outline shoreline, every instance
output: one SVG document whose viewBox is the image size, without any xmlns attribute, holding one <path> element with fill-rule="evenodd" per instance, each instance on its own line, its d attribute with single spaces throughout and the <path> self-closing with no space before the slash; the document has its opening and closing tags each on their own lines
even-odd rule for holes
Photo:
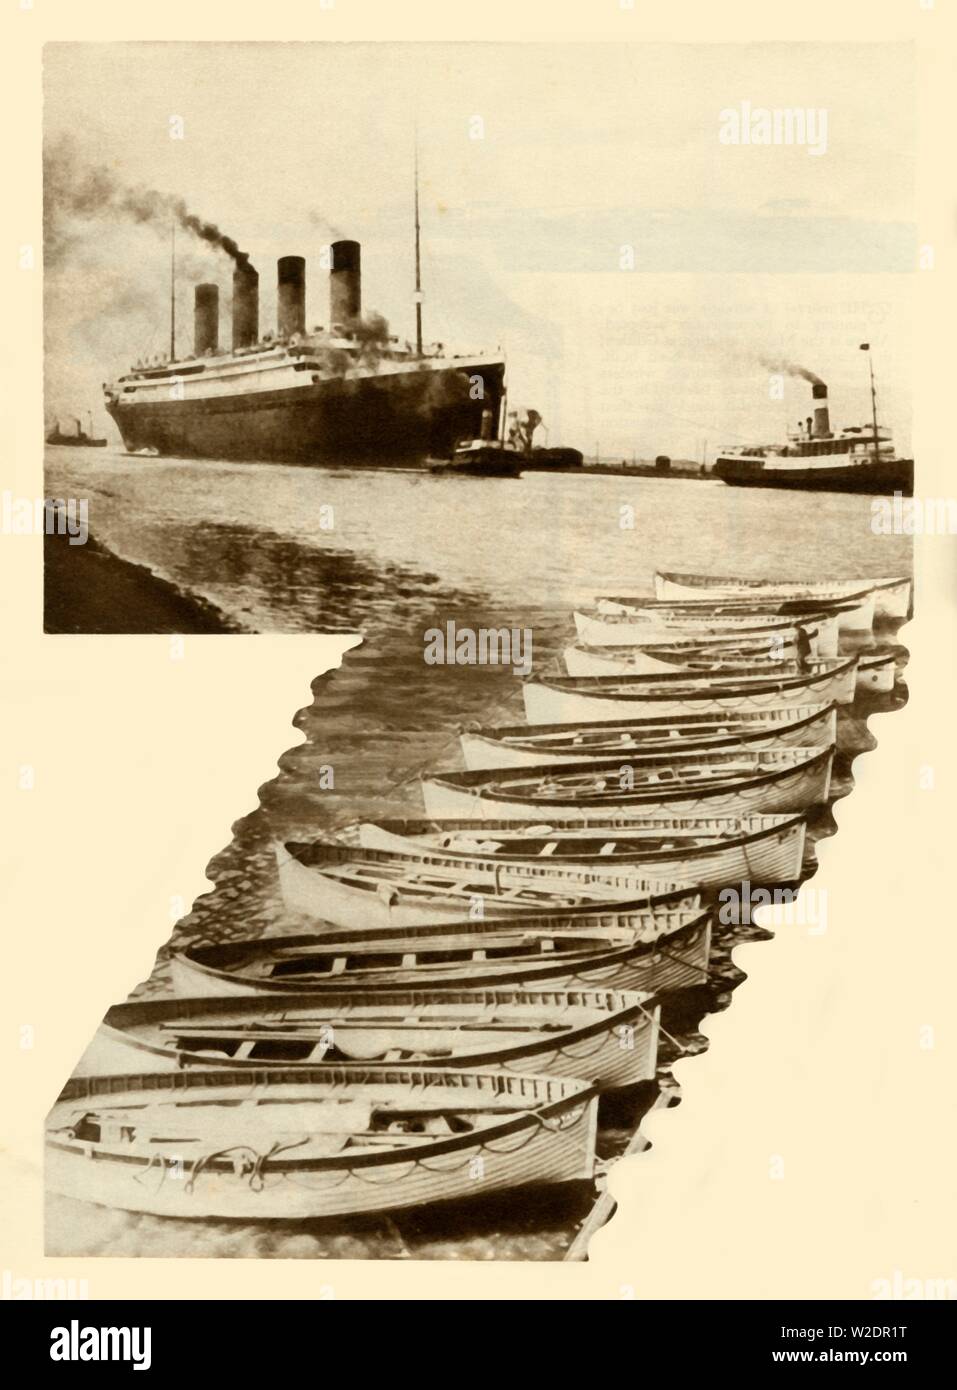
<svg viewBox="0 0 957 1390">
<path fill-rule="evenodd" d="M 70 545 L 68 536 L 55 533 L 44 535 L 43 631 L 47 634 L 233 634 L 246 631 L 207 600 L 181 590 L 145 566 L 124 560 L 90 535 L 84 545 Z"/>
</svg>

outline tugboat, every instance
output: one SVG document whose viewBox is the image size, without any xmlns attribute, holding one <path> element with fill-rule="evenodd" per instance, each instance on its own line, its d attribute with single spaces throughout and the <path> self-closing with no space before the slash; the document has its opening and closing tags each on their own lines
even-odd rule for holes
<svg viewBox="0 0 957 1390">
<path fill-rule="evenodd" d="M 521 474 L 524 459 L 521 451 L 509 440 L 492 437 L 492 411 L 486 408 L 482 414 L 479 437 L 461 440 L 447 459 L 433 457 L 428 460 L 430 471 L 437 474 L 462 474 L 472 476 L 517 477 Z"/>
<path fill-rule="evenodd" d="M 869 356 L 872 419 L 869 424 L 846 428 L 835 435 L 830 428 L 827 385 L 818 379 L 812 383 L 813 415 L 794 431 L 789 431 L 787 445 L 730 450 L 716 457 L 713 474 L 732 486 L 783 488 L 913 496 L 913 460 L 897 457 L 889 431 L 878 426 L 875 383 L 869 344 L 859 345 Z"/>
<path fill-rule="evenodd" d="M 535 409 L 529 409 L 521 420 L 517 412 L 506 412 L 506 397 L 502 396 L 502 427 L 498 438 L 491 438 L 491 411 L 483 412 L 481 438 L 461 441 L 449 460 L 432 459 L 429 464 L 433 472 L 460 472 L 490 476 L 515 476 L 528 471 L 558 471 L 583 468 L 582 452 L 569 448 L 532 447 L 532 438 L 543 418 Z"/>
<path fill-rule="evenodd" d="M 522 470 L 522 456 L 501 441 L 493 440 L 484 440 L 480 438 L 464 442 L 457 446 L 450 460 L 431 460 L 430 471 L 434 473 L 455 473 L 479 476 L 519 477 Z"/>
<path fill-rule="evenodd" d="M 88 412 L 88 417 L 90 421 L 90 434 L 84 432 L 79 418 L 74 417 L 76 432 L 72 434 L 67 434 L 61 431 L 59 420 L 56 421 L 54 429 L 46 436 L 46 443 L 52 445 L 69 445 L 75 447 L 106 447 L 107 439 L 93 437 L 92 415 Z"/>
</svg>

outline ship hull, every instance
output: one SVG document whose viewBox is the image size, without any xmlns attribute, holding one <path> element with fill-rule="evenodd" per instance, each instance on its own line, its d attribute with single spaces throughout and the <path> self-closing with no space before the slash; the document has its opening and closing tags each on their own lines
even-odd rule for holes
<svg viewBox="0 0 957 1390">
<path fill-rule="evenodd" d="M 106 447 L 107 439 L 97 439 L 88 437 L 64 436 L 56 436 L 52 435 L 46 437 L 45 443 L 50 446 L 77 447 L 91 447 L 95 448 Z"/>
<path fill-rule="evenodd" d="M 913 491 L 913 463 L 909 460 L 891 460 L 875 463 L 837 466 L 778 469 L 768 469 L 756 464 L 728 458 L 720 458 L 715 462 L 714 475 L 731 486 L 781 488 L 794 490 L 847 492 L 870 495 L 900 493 L 909 497 Z"/>
<path fill-rule="evenodd" d="M 426 456 L 450 455 L 459 439 L 479 435 L 483 411 L 498 412 L 504 371 L 503 363 L 471 364 L 467 366 L 376 374 L 308 383 L 280 389 L 190 398 L 132 402 L 114 401 L 106 406 L 130 452 L 151 449 L 162 455 L 242 461 L 269 461 L 313 464 L 374 463 L 380 466 L 425 460 Z M 482 397 L 472 399 L 475 377 L 482 379 Z"/>
</svg>

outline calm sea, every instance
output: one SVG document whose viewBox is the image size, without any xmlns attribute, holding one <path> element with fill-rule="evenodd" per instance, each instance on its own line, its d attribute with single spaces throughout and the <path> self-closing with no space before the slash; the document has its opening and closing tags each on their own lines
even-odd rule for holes
<svg viewBox="0 0 957 1390">
<path fill-rule="evenodd" d="M 301 929 L 279 903 L 271 845 L 280 838 L 300 838 L 355 816 L 418 813 L 418 775 L 424 769 L 458 765 L 457 734 L 464 724 L 520 721 L 519 682 L 507 669 L 430 665 L 423 660 L 425 630 L 434 626 L 530 627 L 539 670 L 575 638 L 571 610 L 599 593 L 650 593 L 655 569 L 803 578 L 872 576 L 911 572 L 911 540 L 872 534 L 870 498 L 733 489 L 714 481 L 532 474 L 516 480 L 443 477 L 424 473 L 132 459 L 120 452 L 53 448 L 47 454 L 46 494 L 89 499 L 90 531 L 101 544 L 209 601 L 252 632 L 360 631 L 365 641 L 345 658 L 342 669 L 316 681 L 314 704 L 289 714 L 308 739 L 282 757 L 280 775 L 262 791 L 259 809 L 236 825 L 233 842 L 209 866 L 215 887 L 174 930 L 173 946 Z M 560 1259 L 594 1194 L 544 1189 L 525 1200 L 293 1228 L 165 1221 L 50 1199 L 48 1253 L 369 1258 Z M 693 992 L 665 1022 L 687 1049 L 702 1045 L 696 1026 L 706 1012 L 725 1006 L 740 979 L 726 945 L 713 987 Z M 619 1152 L 657 1091 L 649 1085 L 641 1095 L 603 1106 L 601 1151 L 608 1158 Z M 850 752 L 873 745 L 858 711 L 842 720 L 842 742 Z M 165 993 L 167 948 L 163 947 L 145 993 Z M 334 789 L 319 788 L 319 767 L 334 767 Z M 851 788 L 847 757 L 839 769 L 838 790 Z M 820 817 L 817 834 L 834 825 Z"/>
<path fill-rule="evenodd" d="M 872 535 L 870 498 L 736 489 L 716 481 L 531 474 L 515 479 L 446 477 L 417 472 L 135 459 L 117 451 L 48 449 L 46 494 L 89 498 L 91 533 L 122 557 L 147 565 L 182 588 L 199 593 L 254 631 L 379 630 L 414 615 L 417 603 L 494 605 L 521 614 L 530 606 L 570 606 L 601 590 L 647 591 L 656 567 L 805 577 L 894 573 L 910 569 L 910 540 Z"/>
</svg>

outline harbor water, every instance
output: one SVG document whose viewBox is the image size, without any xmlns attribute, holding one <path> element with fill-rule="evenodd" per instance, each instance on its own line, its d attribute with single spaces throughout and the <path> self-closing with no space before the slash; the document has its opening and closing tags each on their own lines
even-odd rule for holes
<svg viewBox="0 0 957 1390">
<path fill-rule="evenodd" d="M 290 744 L 277 775 L 208 870 L 216 888 L 197 902 L 159 953 L 155 973 L 137 992 L 165 993 L 169 947 L 302 930 L 279 901 L 272 846 L 357 818 L 420 813 L 419 772 L 460 764 L 456 735 L 465 724 L 521 722 L 520 680 L 506 667 L 427 664 L 425 632 L 434 627 L 530 629 L 534 667 L 541 671 L 574 637 L 572 610 L 600 593 L 652 593 L 655 569 L 812 579 L 903 574 L 911 571 L 911 539 L 874 534 L 870 497 L 735 489 L 715 481 L 533 473 L 517 479 L 450 477 L 398 470 L 337 470 L 128 457 L 119 451 L 51 448 L 47 458 L 46 496 L 89 499 L 89 529 L 99 545 L 218 609 L 229 625 L 256 632 L 361 631 L 363 643 L 347 655 L 340 670 L 317 679 L 312 705 L 290 713 Z M 227 1222 L 173 1222 L 49 1198 L 47 1254 L 500 1259 L 561 1259 L 596 1197 L 591 1186 L 568 1191 L 544 1188 L 525 1198 L 295 1228 Z M 718 942 L 716 977 L 708 989 L 685 991 L 680 1006 L 666 1010 L 661 1062 L 704 1045 L 696 1026 L 707 1011 L 727 1006 L 742 977 L 730 960 L 735 937 Z M 621 1151 L 659 1090 L 649 1083 L 639 1095 L 603 1103 L 600 1155 L 609 1160 Z M 899 692 L 842 714 L 837 793 L 850 788 L 850 756 L 874 745 L 863 716 L 901 701 Z M 828 812 L 813 822 L 811 838 L 834 829 Z M 765 935 L 752 927 L 736 929 L 740 939 Z"/>
<path fill-rule="evenodd" d="M 514 478 L 490 479 L 382 469 L 328 469 L 131 457 L 120 451 L 50 448 L 47 455 L 46 495 L 89 500 L 89 526 L 98 543 L 211 602 L 250 631 L 361 631 L 368 639 L 432 609 L 454 615 L 471 604 L 513 611 L 518 619 L 528 607 L 567 609 L 601 591 L 648 592 L 655 568 L 761 576 L 774 573 L 801 578 L 910 572 L 910 539 L 873 534 L 871 499 L 849 495 L 732 488 L 716 480 L 532 473 Z"/>
</svg>

